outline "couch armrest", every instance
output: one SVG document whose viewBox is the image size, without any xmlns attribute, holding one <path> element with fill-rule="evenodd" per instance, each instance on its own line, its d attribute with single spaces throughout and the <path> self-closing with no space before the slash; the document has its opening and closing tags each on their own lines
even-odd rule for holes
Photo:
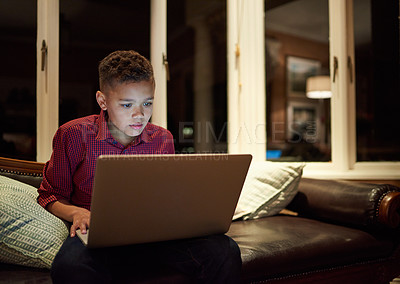
<svg viewBox="0 0 400 284">
<path fill-rule="evenodd" d="M 302 178 L 299 185 L 299 192 L 288 207 L 288 209 L 298 212 L 299 214 L 314 218 L 371 229 L 382 228 L 382 227 L 393 228 L 399 227 L 400 223 L 400 188 L 387 184 L 375 184 L 356 182 L 333 180 L 323 180 L 306 178 Z"/>
<path fill-rule="evenodd" d="M 380 222 L 389 226 L 390 227 L 395 228 L 399 226 L 400 222 L 400 192 L 388 192 L 383 198 L 380 204 L 378 212 L 378 217 Z"/>
<path fill-rule="evenodd" d="M 31 185 L 37 187 L 39 187 L 42 180 L 43 171 L 44 163 L 14 159 L 0 157 L 0 175 L 8 177 Z"/>
</svg>

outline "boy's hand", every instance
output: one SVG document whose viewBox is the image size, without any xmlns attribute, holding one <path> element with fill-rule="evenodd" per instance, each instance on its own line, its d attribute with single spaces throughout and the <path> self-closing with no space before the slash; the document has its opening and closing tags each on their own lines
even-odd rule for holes
<svg viewBox="0 0 400 284">
<path fill-rule="evenodd" d="M 72 223 L 70 230 L 71 237 L 74 237 L 76 234 L 76 230 L 79 228 L 83 234 L 86 234 L 90 224 L 90 211 L 84 208 L 75 206 L 71 204 L 65 200 L 61 200 L 50 203 L 47 207 L 48 211 L 61 218 L 67 221 Z"/>
<path fill-rule="evenodd" d="M 74 214 L 73 216 L 71 228 L 70 229 L 70 234 L 73 238 L 76 234 L 76 230 L 79 229 L 83 233 L 81 234 L 86 234 L 90 224 L 90 211 L 84 208 L 76 207 L 78 208 Z"/>
</svg>

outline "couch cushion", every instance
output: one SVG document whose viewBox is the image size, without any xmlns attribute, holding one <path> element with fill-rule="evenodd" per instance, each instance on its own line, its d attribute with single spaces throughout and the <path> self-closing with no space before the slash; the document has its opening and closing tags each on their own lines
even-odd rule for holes
<svg viewBox="0 0 400 284">
<path fill-rule="evenodd" d="M 38 194 L 36 188 L 21 182 L 0 175 L 0 261 L 3 262 L 41 268 L 50 268 L 53 260 L 55 256 L 68 234 L 68 228 L 64 222 L 47 211 L 37 203 L 36 199 Z"/>
<path fill-rule="evenodd" d="M 393 251 L 394 238 L 380 239 L 373 235 L 363 231 L 351 228 L 320 222 L 315 220 L 298 217 L 284 216 L 279 215 L 256 220 L 233 222 L 228 233 L 238 244 L 240 248 L 243 262 L 242 274 L 245 281 L 256 281 L 262 279 L 279 278 L 277 277 L 338 266 L 389 256 Z"/>
<path fill-rule="evenodd" d="M 263 161 L 265 162 L 252 162 L 249 169 L 234 215 L 233 220 L 241 218 L 245 220 L 256 219 L 277 214 L 289 204 L 296 194 L 299 182 L 302 174 L 302 170 L 306 164 L 302 163 L 280 163 Z"/>
</svg>

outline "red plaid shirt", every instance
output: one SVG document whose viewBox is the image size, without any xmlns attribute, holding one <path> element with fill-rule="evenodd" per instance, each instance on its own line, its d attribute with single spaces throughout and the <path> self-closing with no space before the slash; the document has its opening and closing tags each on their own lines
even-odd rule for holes
<svg viewBox="0 0 400 284">
<path fill-rule="evenodd" d="M 104 154 L 174 154 L 174 147 L 172 134 L 167 130 L 152 124 L 148 123 L 142 133 L 135 142 L 125 147 L 113 138 L 108 128 L 105 112 L 101 111 L 100 115 L 93 115 L 77 119 L 69 122 L 61 126 L 57 131 L 53 140 L 53 152 L 51 157 L 44 167 L 43 177 L 43 181 L 38 191 L 39 195 L 37 199 L 39 204 L 45 208 L 50 203 L 62 199 L 67 200 L 73 204 L 90 210 L 91 198 L 94 176 L 96 160 L 99 155 Z"/>
</svg>

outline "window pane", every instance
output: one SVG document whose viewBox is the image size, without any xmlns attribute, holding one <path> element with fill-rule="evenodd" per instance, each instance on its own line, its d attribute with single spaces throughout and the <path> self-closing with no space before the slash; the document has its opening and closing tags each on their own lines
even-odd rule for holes
<svg viewBox="0 0 400 284">
<path fill-rule="evenodd" d="M 267 129 L 267 159 L 271 160 L 298 161 L 329 161 L 331 157 L 330 118 L 330 99 L 311 99 L 306 96 L 306 81 L 308 77 L 319 75 L 329 75 L 329 25 L 328 0 L 298 0 L 296 1 L 266 1 L 266 41 Z"/>
<path fill-rule="evenodd" d="M 170 80 L 168 84 L 168 126 L 176 140 L 176 152 L 227 152 L 227 99 L 226 48 L 226 0 L 177 0 L 168 2 L 168 12 L 167 16 L 168 22 L 168 58 L 170 69 Z"/>
<path fill-rule="evenodd" d="M 354 0 L 355 51 L 356 85 L 357 161 L 400 161 L 400 127 L 399 118 L 400 94 L 399 85 L 400 79 L 399 66 L 399 1 L 386 1 Z"/>
<path fill-rule="evenodd" d="M 72 119 L 92 114 L 98 114 L 100 110 L 95 99 L 95 94 L 98 89 L 98 62 L 114 50 L 125 50 L 132 49 L 149 58 L 150 54 L 150 1 L 126 1 L 80 0 L 60 0 L 60 7 L 60 125 Z"/>
<path fill-rule="evenodd" d="M 37 24 L 37 12 L 36 1 L 28 0 L 2 0 L 0 3 L 0 50 L 2 67 L 0 70 L 0 156 L 7 157 L 31 160 L 36 160 L 36 46 Z"/>
</svg>

